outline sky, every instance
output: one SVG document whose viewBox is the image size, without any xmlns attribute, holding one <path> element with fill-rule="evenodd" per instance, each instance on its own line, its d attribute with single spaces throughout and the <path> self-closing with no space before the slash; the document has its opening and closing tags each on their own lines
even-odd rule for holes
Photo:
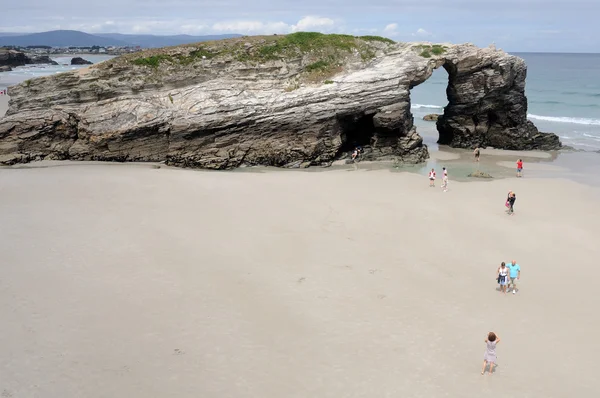
<svg viewBox="0 0 600 398">
<path fill-rule="evenodd" d="M 341 0 L 105 0 L 90 2 L 78 0 L 2 0 L 0 32 L 37 32 L 61 29 L 81 30 L 90 33 L 186 34 L 193 35 L 235 33 L 248 35 L 261 34 L 283 34 L 298 31 L 313 31 L 359 35 L 381 35 L 400 41 L 422 41 L 460 43 L 470 42 L 482 47 L 492 44 L 507 51 L 564 52 L 600 52 L 600 25 L 597 21 L 600 10 L 600 0 Z"/>
</svg>

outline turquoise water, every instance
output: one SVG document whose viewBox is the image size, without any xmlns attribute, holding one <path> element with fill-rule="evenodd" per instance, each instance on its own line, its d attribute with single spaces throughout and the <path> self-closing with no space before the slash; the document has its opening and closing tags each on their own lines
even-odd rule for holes
<svg viewBox="0 0 600 398">
<path fill-rule="evenodd" d="M 528 117 L 542 131 L 553 132 L 559 135 L 563 143 L 581 150 L 592 151 L 600 150 L 600 54 L 514 53 L 526 61 L 528 68 L 526 91 L 529 106 Z M 431 78 L 411 91 L 413 112 L 418 130 L 426 137 L 426 141 L 436 141 L 432 137 L 436 135 L 435 124 L 421 121 L 423 115 L 430 113 L 440 113 L 447 102 L 445 91 L 448 77 L 446 71 L 441 68 L 433 73 Z"/>
</svg>

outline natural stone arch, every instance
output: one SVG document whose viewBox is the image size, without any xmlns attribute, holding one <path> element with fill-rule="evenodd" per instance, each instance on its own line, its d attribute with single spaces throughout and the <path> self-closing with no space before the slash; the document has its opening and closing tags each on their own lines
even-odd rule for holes
<svg viewBox="0 0 600 398">
<path fill-rule="evenodd" d="M 438 144 L 459 148 L 492 147 L 517 150 L 546 149 L 555 149 L 561 146 L 558 136 L 539 132 L 533 123 L 527 119 L 527 99 L 525 93 L 525 82 L 527 71 L 525 62 L 520 58 L 500 52 L 490 52 L 464 53 L 458 52 L 450 57 L 440 57 L 432 62 L 430 69 L 411 84 L 411 88 L 422 83 L 430 77 L 434 70 L 443 67 L 448 74 L 448 84 L 446 90 L 447 104 L 442 115 L 438 118 L 436 125 L 439 135 Z"/>
<path fill-rule="evenodd" d="M 354 46 L 356 51 L 346 51 L 326 78 L 300 81 L 299 77 L 310 77 L 309 67 L 315 63 L 313 52 L 294 53 L 292 58 L 268 59 L 257 62 L 246 62 L 254 47 L 248 38 L 148 51 L 153 60 L 168 59 L 150 67 L 135 60 L 148 54 L 133 54 L 82 70 L 36 79 L 8 88 L 11 99 L 7 116 L 0 120 L 0 165 L 48 158 L 82 160 L 163 161 L 176 166 L 223 169 L 249 165 L 295 167 L 301 165 L 328 165 L 345 154 L 351 137 L 368 140 L 369 150 L 364 157 L 372 160 L 393 159 L 408 163 L 423 162 L 429 155 L 414 126 L 410 105 L 410 89 L 428 79 L 435 68 L 443 67 L 449 72 L 448 105 L 438 123 L 440 142 L 456 147 L 489 146 L 510 149 L 555 149 L 560 145 L 556 135 L 538 133 L 534 125 L 526 119 L 527 104 L 524 92 L 526 69 L 522 59 L 494 49 L 481 49 L 469 44 L 437 46 L 437 54 L 425 52 L 422 44 L 384 42 L 345 37 L 346 44 Z M 256 47 L 282 39 L 256 37 L 254 41 Z M 371 131 L 353 131 L 353 122 Z M 205 59 L 190 54 L 215 54 Z"/>
</svg>

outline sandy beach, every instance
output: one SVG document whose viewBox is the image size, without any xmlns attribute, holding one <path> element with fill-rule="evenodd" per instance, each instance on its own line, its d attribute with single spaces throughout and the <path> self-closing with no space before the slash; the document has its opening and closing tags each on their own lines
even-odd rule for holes
<svg viewBox="0 0 600 398">
<path fill-rule="evenodd" d="M 600 346 L 593 332 L 600 324 L 597 300 L 599 189 L 560 179 L 509 178 L 487 182 L 450 182 L 450 191 L 430 188 L 424 176 L 383 170 L 205 172 L 138 165 L 66 163 L 0 170 L 0 248 L 3 255 L 0 283 L 0 316 L 3 321 L 0 343 L 0 386 L 3 396 L 24 397 L 346 397 L 596 397 L 600 392 L 594 365 Z M 496 290 L 495 271 L 500 262 L 516 259 L 523 269 L 519 293 L 504 296 Z M 480 376 L 486 333 L 492 329 L 503 339 L 498 348 L 498 366 L 493 376 Z M 506 216 L 503 204 L 509 188 L 518 193 L 514 216 Z"/>
<path fill-rule="evenodd" d="M 0 118 L 3 117 L 8 109 L 8 105 L 9 97 L 6 95 L 0 95 Z"/>
</svg>

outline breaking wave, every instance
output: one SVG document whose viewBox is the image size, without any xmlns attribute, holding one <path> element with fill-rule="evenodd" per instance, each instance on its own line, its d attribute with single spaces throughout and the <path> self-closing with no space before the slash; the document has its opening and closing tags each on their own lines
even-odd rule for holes
<svg viewBox="0 0 600 398">
<path fill-rule="evenodd" d="M 584 125 L 589 125 L 600 126 L 600 119 L 585 118 L 565 117 L 543 116 L 542 115 L 528 114 L 528 118 L 538 120 L 560 123 L 566 123 Z"/>
</svg>

